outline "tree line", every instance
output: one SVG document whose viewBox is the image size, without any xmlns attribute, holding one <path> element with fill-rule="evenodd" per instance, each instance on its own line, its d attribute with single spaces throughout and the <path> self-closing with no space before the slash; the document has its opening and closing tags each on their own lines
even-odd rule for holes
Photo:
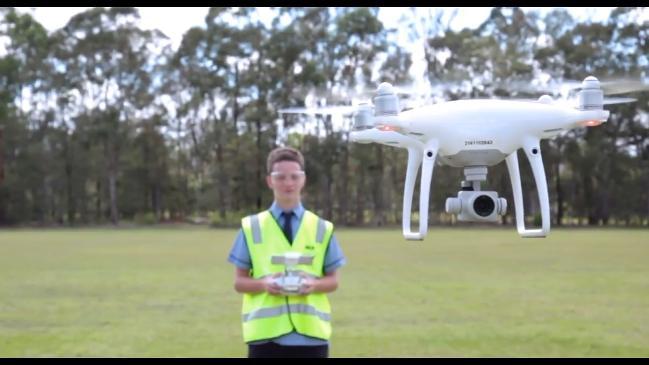
<svg viewBox="0 0 649 365">
<path fill-rule="evenodd" d="M 302 150 L 306 160 L 307 183 L 304 205 L 340 225 L 376 226 L 400 224 L 407 151 L 384 146 L 354 144 L 348 140 L 349 128 L 338 128 L 334 118 L 278 114 L 282 107 L 304 105 L 306 94 L 333 103 L 350 102 L 340 95 L 346 90 L 375 87 L 381 81 L 403 84 L 411 82 L 412 54 L 379 19 L 379 8 L 273 8 L 273 20 L 262 21 L 254 8 L 210 8 L 203 23 L 188 30 L 175 51 L 162 31 L 140 29 L 136 8 L 94 8 L 73 16 L 65 26 L 50 33 L 29 14 L 22 14 L 11 8 L 0 8 L 0 34 L 5 50 L 0 59 L 0 225 L 68 225 L 208 221 L 215 225 L 235 225 L 243 215 L 266 208 L 273 198 L 264 181 L 266 154 L 278 145 L 289 145 Z M 531 85 L 541 77 L 580 80 L 591 74 L 600 77 L 648 77 L 649 23 L 638 21 L 639 8 L 615 8 L 605 22 L 578 22 L 565 10 L 559 8 L 544 15 L 515 8 L 493 8 L 489 17 L 475 29 L 451 30 L 441 11 L 414 9 L 400 20 L 399 28 L 422 46 L 427 80 L 432 86 L 443 86 L 438 97 L 447 100 L 500 97 L 538 97 L 535 91 L 513 86 Z M 649 136 L 648 97 L 646 92 L 630 95 L 638 99 L 636 103 L 612 105 L 609 121 L 600 127 L 573 130 L 541 145 L 551 199 L 553 225 L 649 225 Z M 455 223 L 444 211 L 445 197 L 457 195 L 463 175 L 461 168 L 435 167 L 430 206 L 431 224 Z M 486 187 L 511 200 L 502 224 L 513 224 L 513 204 L 505 163 L 490 168 Z M 538 199 L 529 167 L 521 160 L 527 219 L 539 220 Z M 315 132 L 303 132 L 308 124 Z"/>
</svg>

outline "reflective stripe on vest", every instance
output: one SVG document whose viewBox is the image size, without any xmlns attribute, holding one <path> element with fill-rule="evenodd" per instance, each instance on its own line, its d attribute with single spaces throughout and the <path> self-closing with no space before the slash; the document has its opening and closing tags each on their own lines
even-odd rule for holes
<svg viewBox="0 0 649 365">
<path fill-rule="evenodd" d="M 318 311 L 315 307 L 307 304 L 289 304 L 288 306 L 284 305 L 273 307 L 261 308 L 242 315 L 243 323 L 254 319 L 258 319 L 279 316 L 288 313 L 299 313 L 313 315 L 319 317 L 321 320 L 329 322 L 331 319 L 330 314 Z"/>
<path fill-rule="evenodd" d="M 249 218 L 251 218 L 251 225 L 253 240 L 254 243 L 257 244 L 261 243 L 261 230 L 259 222 L 258 215 L 253 215 Z"/>
<path fill-rule="evenodd" d="M 325 221 L 321 218 L 319 218 L 318 221 L 316 240 L 317 243 L 321 244 L 324 238 L 325 233 L 326 229 L 326 225 Z"/>
</svg>

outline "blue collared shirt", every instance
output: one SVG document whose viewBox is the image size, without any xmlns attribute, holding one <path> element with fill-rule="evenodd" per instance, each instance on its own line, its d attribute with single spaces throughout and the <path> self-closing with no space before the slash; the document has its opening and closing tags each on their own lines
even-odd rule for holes
<svg viewBox="0 0 649 365">
<path fill-rule="evenodd" d="M 245 236 L 240 228 L 229 255 L 228 260 L 236 266 L 243 269 L 252 269 L 252 264 Z M 329 273 L 334 271 L 345 264 L 346 260 L 334 234 L 332 234 L 325 256 L 324 265 L 324 272 Z M 296 332 L 291 333 L 272 339 L 272 341 L 281 345 L 294 346 L 324 345 L 329 341 L 302 335 Z M 291 225 L 293 237 L 295 237 L 305 211 L 305 209 L 301 203 L 299 203 L 293 210 L 294 214 L 292 217 Z M 269 210 L 281 228 L 283 227 L 285 218 L 281 214 L 283 209 L 274 201 Z M 270 342 L 271 340 L 262 340 L 253 342 L 250 344 L 258 344 Z"/>
</svg>

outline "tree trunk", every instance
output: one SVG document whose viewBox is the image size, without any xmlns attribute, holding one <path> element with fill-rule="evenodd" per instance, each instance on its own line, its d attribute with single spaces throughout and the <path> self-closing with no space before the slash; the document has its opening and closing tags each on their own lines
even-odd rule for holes
<svg viewBox="0 0 649 365">
<path fill-rule="evenodd" d="M 153 187 L 152 192 L 152 208 L 157 221 L 158 221 L 162 218 L 161 205 L 161 190 L 160 183 L 156 182 Z"/>
<path fill-rule="evenodd" d="M 217 145 L 217 155 L 218 175 L 217 179 L 218 183 L 219 199 L 218 197 L 219 212 L 221 219 L 226 220 L 226 214 L 229 209 L 228 199 L 229 193 L 226 171 L 226 163 L 224 159 L 225 131 L 219 125 L 218 127 L 220 130 L 218 138 L 219 141 Z"/>
<path fill-rule="evenodd" d="M 71 157 L 69 151 L 69 141 L 67 135 L 64 138 L 64 143 L 65 169 L 66 180 L 67 202 L 67 207 L 68 225 L 74 225 L 75 221 L 76 211 L 76 205 L 74 193 L 73 188 L 72 166 Z"/>
<path fill-rule="evenodd" d="M 374 207 L 374 213 L 373 222 L 375 226 L 381 226 L 385 225 L 385 210 L 383 189 L 386 187 L 383 183 L 384 167 L 384 159 L 382 145 L 375 145 L 374 147 L 376 159 L 376 165 L 372 174 L 373 179 L 372 179 Z"/>
<path fill-rule="evenodd" d="M 49 176 L 47 171 L 44 171 L 43 186 L 43 194 L 42 199 L 43 205 L 42 214 L 42 222 L 47 224 L 51 223 L 54 219 L 55 213 L 54 215 L 53 197 L 51 177 Z"/>
<path fill-rule="evenodd" d="M 112 162 L 108 172 L 108 178 L 110 201 L 110 213 L 111 221 L 113 225 L 118 225 L 118 212 L 117 201 L 116 178 L 117 180 L 116 173 L 116 167 Z"/>
<path fill-rule="evenodd" d="M 117 193 L 116 185 L 117 175 L 117 154 L 115 150 L 115 146 L 107 146 L 108 159 L 107 174 L 108 186 L 109 190 L 110 210 L 110 216 L 111 222 L 114 226 L 118 224 L 118 216 Z"/>
<path fill-rule="evenodd" d="M 324 167 L 325 175 L 323 176 L 324 202 L 324 216 L 328 219 L 332 219 L 333 209 L 333 159 L 327 159 L 323 161 L 325 165 Z M 333 129 L 330 117 L 325 120 L 325 145 L 328 149 L 333 144 L 329 142 L 332 138 Z"/>
<path fill-rule="evenodd" d="M 601 195 L 601 201 L 600 218 L 603 225 L 607 225 L 609 221 L 610 217 L 610 186 L 607 186 L 606 188 L 602 190 Z"/>
<path fill-rule="evenodd" d="M 239 90 L 239 72 L 238 65 L 239 64 L 235 63 L 234 87 L 234 93 L 232 101 L 233 101 L 232 111 L 233 115 L 233 122 L 234 130 L 237 131 L 237 127 L 239 111 L 238 100 L 237 101 Z"/>
<path fill-rule="evenodd" d="M 332 191 L 332 178 L 331 171 L 326 171 L 328 172 L 323 176 L 323 180 L 324 212 L 324 217 L 327 219 L 332 219 L 333 204 Z M 330 166 L 327 166 L 327 169 L 329 170 Z"/>
<path fill-rule="evenodd" d="M 564 213 L 563 210 L 563 192 L 561 187 L 560 172 L 560 163 L 557 161 L 555 165 L 555 185 L 557 201 L 557 209 L 556 222 L 554 223 L 558 226 L 561 226 Z"/>
<path fill-rule="evenodd" d="M 593 198 L 592 180 L 590 175 L 587 173 L 584 174 L 583 184 L 584 198 L 585 196 L 584 202 L 586 206 L 587 218 L 587 225 L 592 226 L 597 225 L 597 208 L 596 203 Z"/>
<path fill-rule="evenodd" d="M 101 178 L 98 178 L 96 182 L 96 195 L 97 193 L 95 205 L 96 209 L 95 213 L 96 219 L 97 222 L 101 222 L 102 216 L 102 210 L 101 197 L 102 193 L 101 188 Z"/>
<path fill-rule="evenodd" d="M 349 157 L 349 140 L 346 140 L 343 146 L 343 155 L 340 172 L 341 180 L 338 191 L 338 219 L 343 226 L 348 224 L 347 212 L 348 208 L 348 187 L 349 179 L 348 175 Z"/>
<path fill-rule="evenodd" d="M 0 225 L 6 224 L 6 206 L 7 200 L 3 192 L 4 178 L 4 151 L 3 132 L 3 128 L 4 127 L 0 126 Z"/>
<path fill-rule="evenodd" d="M 362 225 L 364 222 L 364 184 L 365 186 L 364 180 L 365 176 L 364 169 L 359 167 L 359 180 L 358 185 L 356 191 L 356 210 L 355 225 Z"/>
<path fill-rule="evenodd" d="M 4 151 L 3 132 L 3 128 L 4 127 L 0 126 L 0 187 L 1 187 L 4 181 Z"/>
<path fill-rule="evenodd" d="M 261 194 L 262 188 L 262 164 L 263 158 L 262 160 L 261 140 L 262 136 L 261 129 L 261 121 L 257 118 L 256 125 L 256 130 L 257 134 L 256 142 L 257 152 L 255 176 L 256 176 L 255 202 L 257 210 L 261 210 L 262 204 L 262 198 Z"/>
</svg>

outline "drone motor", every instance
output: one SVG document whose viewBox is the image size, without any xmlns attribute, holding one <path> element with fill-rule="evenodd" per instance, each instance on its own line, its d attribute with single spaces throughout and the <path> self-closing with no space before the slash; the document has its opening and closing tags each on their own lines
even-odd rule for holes
<svg viewBox="0 0 649 365">
<path fill-rule="evenodd" d="M 395 116 L 399 114 L 400 108 L 399 103 L 399 99 L 391 84 L 385 82 L 380 84 L 377 90 L 377 95 L 374 99 L 375 109 L 375 116 Z"/>
<path fill-rule="evenodd" d="M 588 76 L 582 83 L 582 89 L 579 93 L 579 110 L 595 110 L 603 108 L 603 92 L 601 89 L 598 79 L 592 76 Z"/>
<path fill-rule="evenodd" d="M 354 115 L 354 122 L 351 130 L 358 131 L 363 130 L 370 129 L 374 127 L 373 116 L 373 111 L 371 105 L 364 103 L 359 105 L 357 110 Z"/>
</svg>

